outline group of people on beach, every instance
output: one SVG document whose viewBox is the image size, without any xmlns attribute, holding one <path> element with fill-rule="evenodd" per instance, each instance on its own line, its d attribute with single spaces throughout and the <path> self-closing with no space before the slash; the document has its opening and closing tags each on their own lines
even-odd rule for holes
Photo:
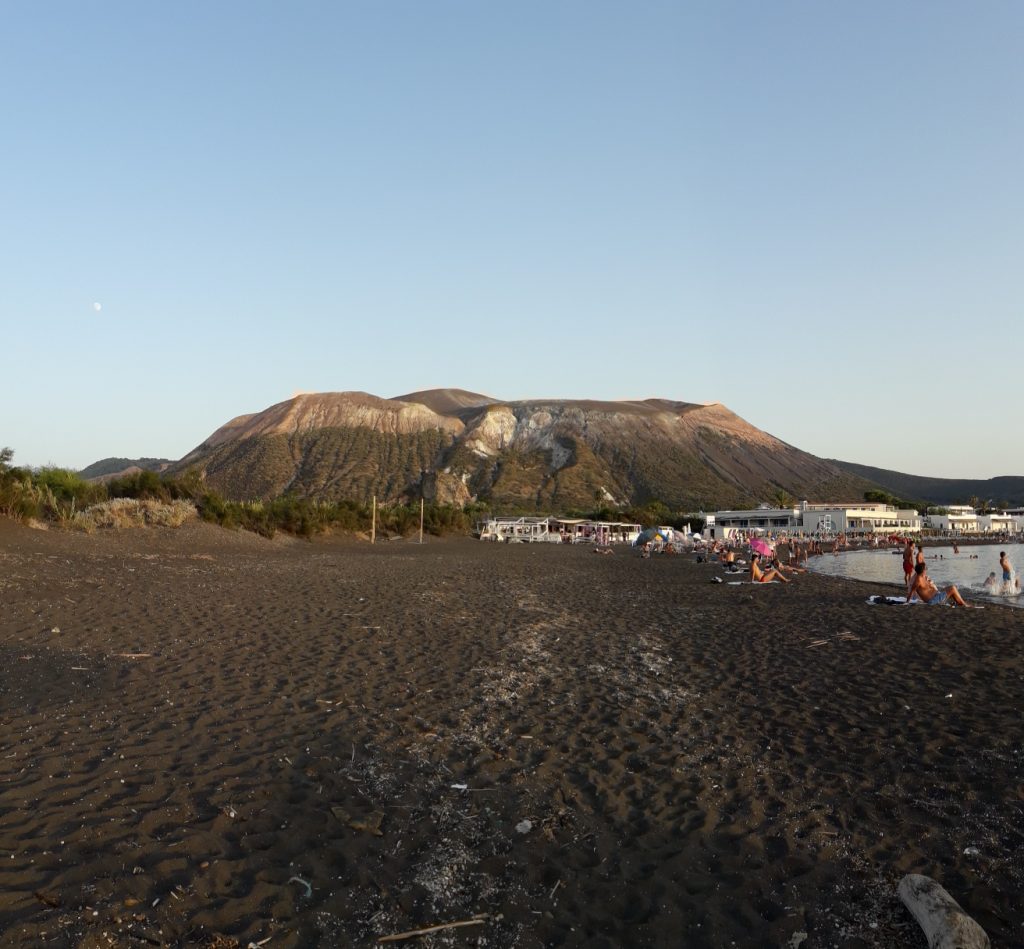
<svg viewBox="0 0 1024 949">
<path fill-rule="evenodd" d="M 940 590 L 928 575 L 923 545 L 919 543 L 915 546 L 912 540 L 907 539 L 903 553 L 903 568 L 907 591 L 906 595 L 907 603 L 916 600 L 933 605 L 949 604 L 970 608 L 954 583 Z M 1020 581 L 1015 576 L 1014 571 L 1005 551 L 1001 551 L 999 563 L 1002 571 L 1002 580 L 1000 584 L 995 571 L 991 572 L 988 579 L 983 584 L 987 592 L 1012 591 L 1016 586 L 1016 592 L 1020 592 Z M 954 552 L 959 553 L 959 547 L 954 544 Z"/>
<path fill-rule="evenodd" d="M 819 541 L 812 539 L 803 543 L 791 538 L 788 542 L 788 561 L 781 561 L 777 546 L 771 546 L 762 552 L 751 547 L 749 563 L 737 556 L 737 548 L 720 541 L 712 543 L 704 551 L 697 553 L 697 561 L 702 563 L 705 559 L 723 564 L 726 572 L 736 574 L 747 572 L 752 583 L 790 582 L 794 574 L 807 572 L 806 564 L 809 556 L 823 554 Z"/>
<path fill-rule="evenodd" d="M 794 574 L 806 572 L 808 556 L 824 554 L 819 541 L 812 539 L 789 538 L 785 543 L 788 548 L 788 558 L 784 561 L 780 559 L 778 547 L 754 539 L 744 542 L 743 548 L 749 543 L 749 564 L 744 572 L 742 565 L 747 563 L 738 557 L 736 547 L 721 541 L 712 542 L 701 550 L 696 550 L 698 563 L 706 560 L 722 562 L 727 573 L 740 574 L 747 572 L 751 583 L 790 583 Z M 923 542 L 906 539 L 903 554 L 903 566 L 906 591 L 905 603 L 918 602 L 935 605 L 946 604 L 970 608 L 956 585 L 950 584 L 940 587 L 929 577 Z M 1021 581 L 1017 577 L 1005 551 L 1001 551 L 999 563 L 1002 579 L 993 571 L 983 585 L 986 592 L 995 595 L 1016 595 L 1021 593 Z M 954 544 L 954 552 L 959 554 L 959 547 Z M 977 559 L 977 555 L 971 554 L 971 559 Z"/>
</svg>

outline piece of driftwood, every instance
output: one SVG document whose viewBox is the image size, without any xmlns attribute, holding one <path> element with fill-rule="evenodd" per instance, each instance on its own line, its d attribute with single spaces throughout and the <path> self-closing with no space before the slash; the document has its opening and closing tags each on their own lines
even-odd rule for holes
<svg viewBox="0 0 1024 949">
<path fill-rule="evenodd" d="M 948 892 L 932 878 L 918 874 L 907 874 L 898 885 L 898 895 L 924 931 L 930 949 L 990 949 L 990 940 L 979 924 L 968 916 Z"/>
<path fill-rule="evenodd" d="M 486 914 L 470 919 L 435 925 L 395 934 L 383 936 L 378 939 L 378 943 L 390 943 L 419 937 L 425 935 L 450 929 L 481 925 L 487 920 Z"/>
</svg>

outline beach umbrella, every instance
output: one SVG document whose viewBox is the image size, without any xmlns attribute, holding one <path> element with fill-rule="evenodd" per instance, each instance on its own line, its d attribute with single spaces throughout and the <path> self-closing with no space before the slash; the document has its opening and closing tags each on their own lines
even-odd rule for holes
<svg viewBox="0 0 1024 949">
<path fill-rule="evenodd" d="M 760 538 L 752 538 L 749 543 L 751 551 L 770 558 L 774 552 L 773 546 L 766 541 Z"/>
</svg>

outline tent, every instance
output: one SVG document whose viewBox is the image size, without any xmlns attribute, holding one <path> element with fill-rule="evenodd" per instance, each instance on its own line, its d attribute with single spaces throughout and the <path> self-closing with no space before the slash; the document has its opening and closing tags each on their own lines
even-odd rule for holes
<svg viewBox="0 0 1024 949">
<path fill-rule="evenodd" d="M 677 546 L 689 546 L 692 542 L 686 532 L 680 531 L 670 527 L 660 526 L 646 529 L 640 533 L 634 542 L 634 546 L 642 546 L 646 543 L 659 544 L 666 544 L 671 543 Z"/>
</svg>

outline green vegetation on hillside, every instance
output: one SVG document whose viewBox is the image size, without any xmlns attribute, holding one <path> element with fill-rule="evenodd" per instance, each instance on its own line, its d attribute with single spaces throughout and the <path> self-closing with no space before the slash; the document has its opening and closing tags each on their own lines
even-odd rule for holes
<svg viewBox="0 0 1024 949">
<path fill-rule="evenodd" d="M 166 468 L 173 462 L 169 459 L 147 458 L 130 459 L 126 458 L 106 458 L 89 465 L 77 473 L 84 479 L 89 479 L 102 477 L 124 471 L 130 467 L 137 467 L 145 470 L 160 471 Z"/>
<path fill-rule="evenodd" d="M 909 500 L 898 497 L 884 490 L 869 490 L 864 493 L 864 500 L 869 502 L 889 505 L 901 509 L 912 509 L 920 511 L 926 510 L 928 506 L 927 502 L 919 500 Z"/>
<path fill-rule="evenodd" d="M 288 494 L 327 501 L 340 501 L 352 498 L 368 500 L 374 496 L 392 502 L 400 500 L 410 484 L 417 483 L 424 471 L 433 469 L 438 456 L 451 442 L 450 436 L 438 429 L 403 435 L 391 435 L 359 427 L 346 428 L 328 428 L 288 435 L 278 434 L 256 436 L 226 443 L 212 450 L 200 463 L 207 483 L 226 497 L 271 500 Z"/>
<path fill-rule="evenodd" d="M 82 519 L 86 511 L 97 511 L 120 499 L 168 505 L 189 502 L 203 519 L 230 529 L 244 529 L 272 538 L 278 531 L 305 538 L 329 531 L 369 533 L 372 525 L 372 505 L 356 500 L 325 501 L 286 493 L 270 500 L 231 501 L 209 487 L 193 469 L 173 478 L 145 470 L 103 483 L 88 482 L 72 471 L 56 468 L 33 470 L 11 467 L 12 449 L 0 449 L 0 514 L 24 520 L 36 519 L 84 529 L 112 523 L 106 510 L 99 516 Z M 700 515 L 672 509 L 654 498 L 644 504 L 619 508 L 605 504 L 589 484 L 590 498 L 547 508 L 565 516 L 701 529 L 705 522 Z M 478 521 L 490 514 L 537 514 L 537 495 L 497 505 L 478 503 L 462 507 L 433 503 L 424 504 L 424 531 L 435 536 L 469 534 Z M 420 506 L 414 503 L 385 503 L 377 507 L 377 531 L 379 536 L 409 536 L 419 530 Z M 543 499 L 554 503 L 554 496 Z"/>
<path fill-rule="evenodd" d="M 201 518 L 228 528 L 242 528 L 271 538 L 278 531 L 308 538 L 325 531 L 370 532 L 372 524 L 372 505 L 350 500 L 323 501 L 286 494 L 269 500 L 232 501 L 211 490 L 193 470 L 174 478 L 146 470 L 102 483 L 88 482 L 72 471 L 56 468 L 33 470 L 12 467 L 13 451 L 5 447 L 0 450 L 0 515 L 26 520 L 37 519 L 72 527 L 86 524 L 79 517 L 83 512 L 117 499 L 168 504 L 183 501 L 192 502 Z M 441 504 L 426 504 L 424 508 L 424 531 L 433 535 L 469 534 L 481 509 L 477 507 L 460 508 Z M 420 505 L 394 503 L 377 507 L 377 531 L 383 535 L 407 535 L 419 530 Z"/>
</svg>

